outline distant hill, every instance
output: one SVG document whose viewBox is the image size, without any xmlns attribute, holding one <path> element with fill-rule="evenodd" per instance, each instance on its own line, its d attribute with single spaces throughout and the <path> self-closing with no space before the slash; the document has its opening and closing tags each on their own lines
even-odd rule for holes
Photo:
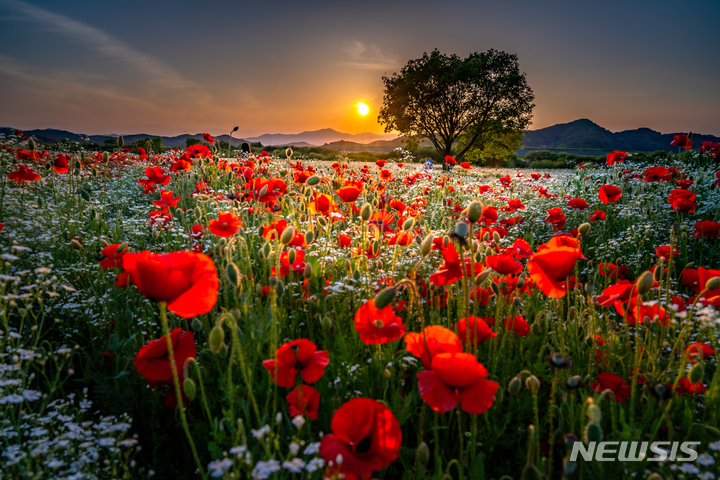
<svg viewBox="0 0 720 480">
<path fill-rule="evenodd" d="M 646 128 L 616 132 L 612 132 L 596 124 L 588 119 L 580 119 L 569 123 L 559 124 L 544 128 L 525 132 L 524 143 L 525 148 L 604 150 L 642 151 L 649 152 L 660 150 L 672 150 L 671 143 L 675 134 L 665 134 Z M 699 147 L 703 141 L 720 141 L 720 137 L 711 135 L 693 134 L 692 140 L 694 147 Z M 685 134 L 689 132 L 679 132 Z"/>
<path fill-rule="evenodd" d="M 376 134 L 367 132 L 358 134 L 351 134 L 339 132 L 333 129 L 328 128 L 320 130 L 307 131 L 296 134 L 266 134 L 255 137 L 248 137 L 247 140 L 254 142 L 258 141 L 265 145 L 284 145 L 297 144 L 297 142 L 306 142 L 311 145 L 315 146 L 343 140 L 360 143 L 366 143 L 378 140 L 387 140 L 395 138 L 397 135 L 389 134 Z"/>
</svg>

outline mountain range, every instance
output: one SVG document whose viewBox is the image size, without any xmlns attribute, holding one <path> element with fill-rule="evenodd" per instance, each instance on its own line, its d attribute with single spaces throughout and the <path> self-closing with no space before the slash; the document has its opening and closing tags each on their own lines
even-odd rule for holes
<svg viewBox="0 0 720 480">
<path fill-rule="evenodd" d="M 571 122 L 525 132 L 524 141 L 524 151 L 530 149 L 608 151 L 615 150 L 648 152 L 674 149 L 669 145 L 676 133 L 663 134 L 648 128 L 612 132 L 587 119 L 580 119 Z M 231 137 L 227 134 L 215 136 L 216 140 L 231 141 L 234 146 L 245 142 L 260 142 L 264 145 L 313 146 L 324 146 L 346 151 L 365 151 L 386 152 L 402 145 L 398 137 L 392 134 L 378 134 L 372 133 L 348 134 L 327 128 L 322 130 L 307 131 L 296 134 L 265 134 L 258 136 L 241 138 Z M 25 135 L 32 136 L 43 142 L 58 142 L 65 139 L 78 142 L 90 142 L 102 143 L 107 140 L 117 138 L 118 135 L 84 135 L 56 129 L 24 130 Z M 184 147 L 187 139 L 192 138 L 202 140 L 202 133 L 191 135 L 161 136 L 164 146 L 173 147 Z M 693 134 L 692 141 L 696 148 L 704 141 L 720 142 L 720 137 L 711 135 Z M 123 135 L 126 144 L 149 137 L 154 138 L 158 136 L 149 134 Z M 10 128 L 0 128 L 0 134 L 8 135 L 14 130 Z"/>
</svg>

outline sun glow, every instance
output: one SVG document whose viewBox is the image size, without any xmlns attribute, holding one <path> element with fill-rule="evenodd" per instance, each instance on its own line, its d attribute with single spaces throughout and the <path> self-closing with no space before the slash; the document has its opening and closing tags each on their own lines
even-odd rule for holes
<svg viewBox="0 0 720 480">
<path fill-rule="evenodd" d="M 367 115 L 369 112 L 369 107 L 365 104 L 361 102 L 357 104 L 356 105 L 359 114 L 363 116 Z"/>
</svg>

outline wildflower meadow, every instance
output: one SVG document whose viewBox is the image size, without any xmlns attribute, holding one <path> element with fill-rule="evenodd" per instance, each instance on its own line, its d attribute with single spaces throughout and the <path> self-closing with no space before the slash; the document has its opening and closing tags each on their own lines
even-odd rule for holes
<svg viewBox="0 0 720 480">
<path fill-rule="evenodd" d="M 0 234 L 0 477 L 22 479 L 440 479 L 712 479 L 720 477 L 720 376 L 716 375 L 720 325 L 720 146 L 678 135 L 663 158 L 616 151 L 570 170 L 482 169 L 446 157 L 449 169 L 430 168 L 408 154 L 399 161 L 356 162 L 340 154 L 335 162 L 263 153 L 228 154 L 207 133 L 202 144 L 164 151 L 119 142 L 112 151 L 87 151 L 77 144 L 42 145 L 18 131 L 1 139 Z M 571 458 L 571 451 L 612 441 L 620 454 Z M 693 459 L 675 449 L 674 442 L 694 442 Z M 647 446 L 655 441 L 667 446 L 659 456 Z M 618 445 L 637 441 L 632 451 Z"/>
</svg>

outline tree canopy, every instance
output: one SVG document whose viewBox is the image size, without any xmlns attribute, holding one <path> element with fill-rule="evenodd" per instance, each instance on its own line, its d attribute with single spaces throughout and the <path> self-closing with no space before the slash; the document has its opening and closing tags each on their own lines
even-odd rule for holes
<svg viewBox="0 0 720 480">
<path fill-rule="evenodd" d="M 436 49 L 430 54 L 424 53 L 421 58 L 409 61 L 402 70 L 391 77 L 382 77 L 385 87 L 383 103 L 378 119 L 387 132 L 395 130 L 405 136 L 427 138 L 443 158 L 451 153 L 453 146 L 461 135 L 465 134 L 463 144 L 455 155 L 460 158 L 471 148 L 483 148 L 482 144 L 493 131 L 522 130 L 526 128 L 531 118 L 534 95 L 527 83 L 524 73 L 520 74 L 517 55 L 491 49 L 483 53 L 474 52 L 464 59 L 454 54 L 450 56 L 442 54 Z"/>
</svg>

